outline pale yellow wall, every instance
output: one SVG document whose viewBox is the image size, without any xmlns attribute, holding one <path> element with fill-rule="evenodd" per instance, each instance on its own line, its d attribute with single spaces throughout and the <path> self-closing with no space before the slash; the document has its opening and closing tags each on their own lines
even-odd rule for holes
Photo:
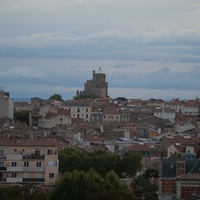
<svg viewBox="0 0 200 200">
<path fill-rule="evenodd" d="M 1 150 L 5 151 L 4 152 L 3 156 L 7 157 L 4 159 L 0 159 L 0 162 L 4 162 L 4 167 L 7 167 L 7 170 L 3 172 L 4 174 L 4 178 L 6 178 L 9 182 L 16 181 L 20 182 L 23 181 L 19 178 L 24 178 L 25 174 L 29 173 L 29 177 L 27 178 L 39 178 L 36 176 L 40 175 L 40 178 L 45 178 L 45 184 L 52 184 L 58 177 L 58 170 L 59 164 L 58 159 L 57 146 L 53 147 L 33 147 L 21 146 L 15 147 L 1 146 L 0 149 Z M 30 155 L 35 153 L 35 150 L 40 150 L 40 155 L 44 155 L 44 159 L 22 159 L 22 156 Z M 12 178 L 12 172 L 16 172 L 17 174 L 17 178 Z M 29 166 L 28 167 L 24 167 L 24 161 L 29 162 Z M 54 173 L 54 177 L 53 179 L 49 178 L 49 173 Z M 52 150 L 52 155 L 47 155 L 47 150 Z M 54 166 L 49 166 L 49 161 L 53 161 L 54 162 Z M 12 162 L 17 162 L 17 166 L 16 167 L 12 167 Z M 37 167 L 36 164 L 37 162 L 41 162 L 41 167 Z"/>
</svg>

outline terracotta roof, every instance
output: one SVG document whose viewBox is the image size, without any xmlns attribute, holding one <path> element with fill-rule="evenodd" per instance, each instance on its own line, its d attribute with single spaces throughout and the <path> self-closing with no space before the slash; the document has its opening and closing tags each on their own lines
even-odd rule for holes
<svg viewBox="0 0 200 200">
<path fill-rule="evenodd" d="M 46 113 L 45 119 L 51 119 L 51 118 L 56 116 L 60 114 L 54 113 Z"/>
<path fill-rule="evenodd" d="M 134 144 L 130 146 L 125 148 L 125 151 L 150 151 L 150 147 L 144 143 L 140 143 L 142 144 Z"/>
<path fill-rule="evenodd" d="M 197 107 L 198 105 L 198 104 L 197 100 L 187 100 L 189 101 L 185 102 L 185 106 L 188 107 Z"/>
<path fill-rule="evenodd" d="M 117 107 L 106 107 L 103 109 L 103 113 L 106 114 L 119 114 L 119 108 Z"/>
<path fill-rule="evenodd" d="M 56 140 L 52 139 L 40 139 L 42 138 L 38 139 L 2 139 L 1 137 L 0 142 L 0 146 L 57 146 Z"/>
</svg>

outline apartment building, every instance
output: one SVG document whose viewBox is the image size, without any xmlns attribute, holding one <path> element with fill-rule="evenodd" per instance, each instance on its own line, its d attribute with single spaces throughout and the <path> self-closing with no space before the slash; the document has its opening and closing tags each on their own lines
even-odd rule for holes
<svg viewBox="0 0 200 200">
<path fill-rule="evenodd" d="M 69 116 L 73 119 L 75 118 L 79 118 L 84 120 L 84 122 L 89 122 L 91 119 L 92 103 L 92 101 L 88 100 L 70 100 L 72 101 L 68 100 L 70 101 L 65 101 L 63 104 L 63 106 L 64 110 L 68 110 L 70 111 L 70 115 L 72 116 Z"/>
<path fill-rule="evenodd" d="M 39 119 L 43 119 L 46 114 L 49 113 L 58 113 L 58 107 L 52 104 L 45 102 L 36 102 L 33 106 L 32 110 L 29 114 L 29 123 L 31 126 L 35 126 L 38 127 L 39 123 Z"/>
<path fill-rule="evenodd" d="M 166 119 L 170 121 L 172 123 L 174 123 L 174 120 L 176 116 L 175 110 L 168 108 L 163 108 L 159 107 L 155 109 L 154 112 L 154 116 L 158 117 L 162 119 Z"/>
<path fill-rule="evenodd" d="M 103 110 L 103 121 L 110 121 L 114 122 L 115 121 L 120 122 L 120 113 L 119 108 L 115 106 L 113 107 L 109 106 L 111 107 L 105 107 Z"/>
<path fill-rule="evenodd" d="M 39 119 L 38 124 L 38 128 L 45 129 L 50 129 L 57 126 L 62 125 L 70 125 L 72 121 L 70 115 L 70 111 L 68 110 L 63 110 L 65 111 L 61 111 L 58 113 L 46 113 L 46 115 L 41 119 Z"/>
<path fill-rule="evenodd" d="M 50 185 L 54 184 L 58 177 L 58 171 L 59 163 L 58 158 L 57 145 L 56 140 L 52 139 L 13 139 L 1 138 L 0 141 L 0 184 L 4 185 L 17 184 L 26 184 L 26 183 L 46 185 Z"/>
<path fill-rule="evenodd" d="M 173 101 L 166 103 L 165 101 L 165 107 L 168 108 L 174 109 L 176 113 L 180 113 L 191 116 L 197 116 L 199 112 L 199 104 L 200 106 L 198 99 L 193 100 L 181 101 L 179 99 L 177 100 L 171 100 Z"/>
</svg>

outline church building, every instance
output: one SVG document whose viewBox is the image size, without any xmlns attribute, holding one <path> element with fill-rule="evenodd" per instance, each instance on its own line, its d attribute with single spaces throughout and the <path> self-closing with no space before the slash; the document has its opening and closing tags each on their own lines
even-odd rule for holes
<svg viewBox="0 0 200 200">
<path fill-rule="evenodd" d="M 93 70 L 93 74 L 92 80 L 87 80 L 87 81 L 84 85 L 84 90 L 82 91 L 77 91 L 76 93 L 76 97 L 91 95 L 95 95 L 101 98 L 109 97 L 108 96 L 108 82 L 106 82 L 106 74 L 101 72 L 103 71 L 99 67 L 98 73 L 95 73 L 95 70 Z"/>
</svg>

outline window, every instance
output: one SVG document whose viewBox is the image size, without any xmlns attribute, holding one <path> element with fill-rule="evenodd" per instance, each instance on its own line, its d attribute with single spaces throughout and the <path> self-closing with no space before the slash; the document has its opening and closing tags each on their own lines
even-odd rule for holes
<svg viewBox="0 0 200 200">
<path fill-rule="evenodd" d="M 17 177 L 16 173 L 12 173 L 12 178 L 16 178 Z"/>
<path fill-rule="evenodd" d="M 53 150 L 47 150 L 47 154 L 50 155 L 54 154 L 53 153 Z"/>
<path fill-rule="evenodd" d="M 54 173 L 49 173 L 49 178 L 54 178 Z"/>
<path fill-rule="evenodd" d="M 41 167 L 41 162 L 37 162 L 36 165 L 37 167 Z"/>
<path fill-rule="evenodd" d="M 88 114 L 86 114 L 86 118 L 88 118 Z"/>
<path fill-rule="evenodd" d="M 12 162 L 12 167 L 16 167 L 17 166 L 17 162 Z"/>
<path fill-rule="evenodd" d="M 117 144 L 115 144 L 115 150 L 119 150 L 119 145 Z"/>
<path fill-rule="evenodd" d="M 3 152 L 4 154 L 3 150 L 0 150 L 0 156 L 3 156 Z"/>
<path fill-rule="evenodd" d="M 35 153 L 36 156 L 39 156 L 40 154 L 40 150 L 36 150 Z"/>
<path fill-rule="evenodd" d="M 54 163 L 54 161 L 48 161 L 48 166 L 55 166 Z"/>
<path fill-rule="evenodd" d="M 88 112 L 88 108 L 86 108 L 86 112 Z"/>
<path fill-rule="evenodd" d="M 4 167 L 4 162 L 0 162 L 0 167 Z"/>
<path fill-rule="evenodd" d="M 24 167 L 29 167 L 29 162 L 25 161 L 27 162 L 24 162 Z"/>
</svg>

